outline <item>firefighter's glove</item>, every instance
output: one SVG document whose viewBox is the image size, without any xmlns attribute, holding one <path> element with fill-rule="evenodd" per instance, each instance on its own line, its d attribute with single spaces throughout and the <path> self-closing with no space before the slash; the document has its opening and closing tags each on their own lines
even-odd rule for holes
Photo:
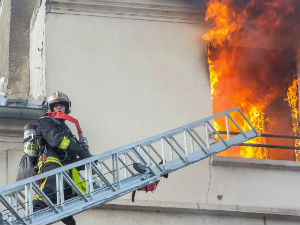
<svg viewBox="0 0 300 225">
<path fill-rule="evenodd" d="M 82 134 L 79 134 L 79 141 L 81 145 L 83 148 L 88 150 L 89 148 L 88 141 L 86 137 Z"/>
<path fill-rule="evenodd" d="M 72 155 L 76 155 L 81 159 L 88 158 L 86 157 L 87 155 L 85 147 L 84 149 L 83 147 L 80 142 L 79 142 L 75 139 L 71 139 L 69 146 L 67 151 Z"/>
</svg>

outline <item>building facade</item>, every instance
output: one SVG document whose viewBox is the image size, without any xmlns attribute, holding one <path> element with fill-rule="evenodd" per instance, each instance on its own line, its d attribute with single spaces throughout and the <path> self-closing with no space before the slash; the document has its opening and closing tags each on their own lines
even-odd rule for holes
<svg viewBox="0 0 300 225">
<path fill-rule="evenodd" d="M 22 53 L 28 58 L 28 67 L 25 72 L 1 72 L 0 78 L 5 77 L 3 88 L 9 99 L 23 99 L 22 105 L 15 103 L 14 114 L 9 112 L 12 106 L 3 106 L 0 127 L 0 169 L 1 185 L 14 182 L 16 175 L 16 168 L 22 155 L 23 125 L 37 119 L 40 111 L 29 104 L 39 103 L 55 90 L 60 90 L 68 94 L 72 102 L 71 115 L 78 119 L 85 135 L 88 137 L 92 154 L 99 154 L 111 149 L 152 136 L 211 115 L 210 84 L 207 61 L 206 44 L 201 37 L 207 30 L 207 26 L 204 22 L 205 1 L 190 1 L 148 0 L 112 1 L 92 0 L 88 1 L 56 0 L 43 0 L 30 3 L 32 13 L 27 13 L 32 20 L 28 26 L 28 36 L 19 38 L 30 47 Z M 298 162 L 220 157 L 215 156 L 173 173 L 166 179 L 162 180 L 154 193 L 137 192 L 136 202 L 132 203 L 130 194 L 101 206 L 86 211 L 74 216 L 79 224 L 202 224 L 253 224 L 292 225 L 300 224 L 300 166 Z M 0 29 L 13 36 L 12 25 L 2 22 L 8 18 L 17 17 L 8 1 L 2 0 L 3 4 Z M 1 44 L 7 53 L 17 51 L 14 47 L 7 49 L 10 45 L 16 46 L 14 39 L 1 35 Z M 0 71 L 8 71 L 9 65 L 14 64 L 15 59 L 2 57 Z"/>
</svg>

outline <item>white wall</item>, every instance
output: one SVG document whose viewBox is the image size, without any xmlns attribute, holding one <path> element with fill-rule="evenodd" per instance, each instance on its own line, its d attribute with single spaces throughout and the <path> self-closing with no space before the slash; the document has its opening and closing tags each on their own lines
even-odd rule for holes
<svg viewBox="0 0 300 225">
<path fill-rule="evenodd" d="M 47 13 L 46 18 L 46 91 L 48 95 L 56 90 L 61 90 L 68 94 L 72 101 L 72 111 L 71 115 L 79 119 L 82 128 L 89 139 L 92 154 L 98 154 L 119 146 L 127 144 L 211 115 L 210 88 L 207 69 L 206 44 L 200 39 L 206 28 L 200 23 L 189 23 L 151 19 L 127 18 L 116 16 L 112 17 L 84 15 L 73 10 L 62 13 Z M 231 206 L 237 211 L 239 207 L 254 208 L 254 217 L 265 210 L 267 214 L 276 211 L 276 215 L 284 218 L 284 222 L 268 220 L 268 224 L 296 224 L 285 220 L 290 209 L 300 217 L 300 175 L 298 166 L 286 165 L 284 169 L 277 167 L 278 162 L 264 161 L 265 167 L 256 166 L 256 161 L 250 159 L 254 166 L 249 167 L 248 159 L 239 159 L 239 166 L 234 165 L 230 160 L 223 164 L 212 164 L 211 159 L 207 159 L 171 174 L 169 179 L 161 182 L 156 192 L 147 194 L 138 191 L 136 198 L 140 200 L 151 200 L 160 204 L 171 202 L 176 205 L 186 204 L 207 205 L 214 204 L 215 210 L 219 206 Z M 86 224 L 87 217 L 89 223 L 103 219 L 105 224 L 119 224 L 122 220 L 132 224 L 139 224 L 143 221 L 149 221 L 151 225 L 156 218 L 157 213 L 150 213 L 115 211 L 104 212 L 91 210 L 77 216 L 78 221 Z M 163 213 L 159 221 L 163 224 L 203 224 L 266 224 L 262 217 L 254 219 L 207 216 L 207 221 L 200 216 L 183 214 Z M 121 199 L 129 199 L 129 194 Z M 246 218 L 249 213 L 245 212 Z"/>
<path fill-rule="evenodd" d="M 107 18 L 84 16 L 49 14 L 46 21 L 46 43 L 47 47 L 46 56 L 46 73 L 47 93 L 51 93 L 57 89 L 66 92 L 72 100 L 72 115 L 78 118 L 84 131 L 89 139 L 92 153 L 97 154 L 122 145 L 155 135 L 159 133 L 202 118 L 211 115 L 209 80 L 206 67 L 205 46 L 201 39 L 201 35 L 204 31 L 201 26 L 188 24 Z M 199 196 L 199 190 L 193 190 L 194 196 L 187 192 L 183 195 L 179 194 L 175 198 L 183 201 L 194 201 L 195 196 Z M 194 169 L 208 172 L 207 162 L 194 167 Z M 208 175 L 204 175 L 205 180 L 199 188 L 205 190 Z M 176 182 L 187 184 L 184 176 Z M 189 167 L 184 174 L 188 174 L 191 169 Z"/>
<path fill-rule="evenodd" d="M 72 100 L 72 115 L 78 118 L 84 131 L 89 139 L 92 153 L 97 154 L 119 146 L 133 142 L 202 118 L 211 114 L 210 93 L 205 54 L 206 44 L 200 39 L 205 30 L 200 24 L 189 24 L 155 21 L 137 20 L 78 15 L 58 14 L 48 14 L 46 21 L 46 89 L 48 94 L 58 89 L 67 93 Z M 162 183 L 157 193 L 139 197 L 143 199 L 184 202 L 203 202 L 284 208 L 289 207 L 294 208 L 300 205 L 300 198 L 295 198 L 300 182 L 300 173 L 293 171 L 280 171 L 274 170 L 224 167 L 209 167 L 208 159 L 198 164 L 181 170 L 171 175 L 169 180 Z M 225 196 L 221 202 L 216 198 L 220 194 Z"/>
<path fill-rule="evenodd" d="M 47 49 L 47 66 L 46 70 L 47 82 L 47 93 L 51 93 L 57 89 L 62 90 L 69 94 L 72 101 L 72 114 L 80 119 L 82 126 L 94 148 L 95 153 L 103 152 L 110 148 L 150 136 L 211 114 L 209 91 L 209 79 L 206 71 L 204 53 L 205 46 L 201 40 L 201 29 L 196 25 L 189 25 L 172 23 L 113 19 L 81 16 L 49 14 L 47 18 L 47 33 L 46 37 Z"/>
</svg>

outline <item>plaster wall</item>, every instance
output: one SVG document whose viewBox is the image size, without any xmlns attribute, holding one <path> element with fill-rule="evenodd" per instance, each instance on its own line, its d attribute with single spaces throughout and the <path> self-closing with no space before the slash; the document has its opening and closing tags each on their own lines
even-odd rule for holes
<svg viewBox="0 0 300 225">
<path fill-rule="evenodd" d="M 72 100 L 72 115 L 79 119 L 83 129 L 89 140 L 92 153 L 98 154 L 116 147 L 136 141 L 202 118 L 211 114 L 210 94 L 205 52 L 206 44 L 200 39 L 205 30 L 202 24 L 194 24 L 119 18 L 111 18 L 92 16 L 48 13 L 46 19 L 46 89 L 48 94 L 58 89 L 67 92 Z M 299 171 L 258 168 L 234 167 L 229 164 L 225 166 L 212 166 L 208 158 L 199 163 L 171 174 L 169 179 L 161 182 L 159 189 L 155 194 L 148 194 L 138 193 L 138 198 L 145 200 L 210 203 L 219 204 L 279 208 L 300 208 L 300 196 L 298 190 L 300 186 L 300 176 Z M 122 198 L 130 198 L 129 194 Z M 222 195 L 222 199 L 217 198 Z"/>
</svg>

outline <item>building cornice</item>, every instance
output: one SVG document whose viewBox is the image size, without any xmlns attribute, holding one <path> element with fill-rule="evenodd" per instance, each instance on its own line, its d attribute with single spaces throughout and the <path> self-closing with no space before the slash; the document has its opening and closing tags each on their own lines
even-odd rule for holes
<svg viewBox="0 0 300 225">
<path fill-rule="evenodd" d="M 196 4 L 181 3 L 177 0 L 174 0 L 172 3 L 166 0 L 157 1 L 153 0 L 134 1 L 134 0 L 123 1 L 87 0 L 47 0 L 46 6 L 47 13 L 72 14 L 79 15 L 86 15 L 106 17 L 121 18 L 142 20 L 163 21 L 185 23 L 199 23 L 203 22 L 206 7 L 204 2 Z"/>
</svg>

